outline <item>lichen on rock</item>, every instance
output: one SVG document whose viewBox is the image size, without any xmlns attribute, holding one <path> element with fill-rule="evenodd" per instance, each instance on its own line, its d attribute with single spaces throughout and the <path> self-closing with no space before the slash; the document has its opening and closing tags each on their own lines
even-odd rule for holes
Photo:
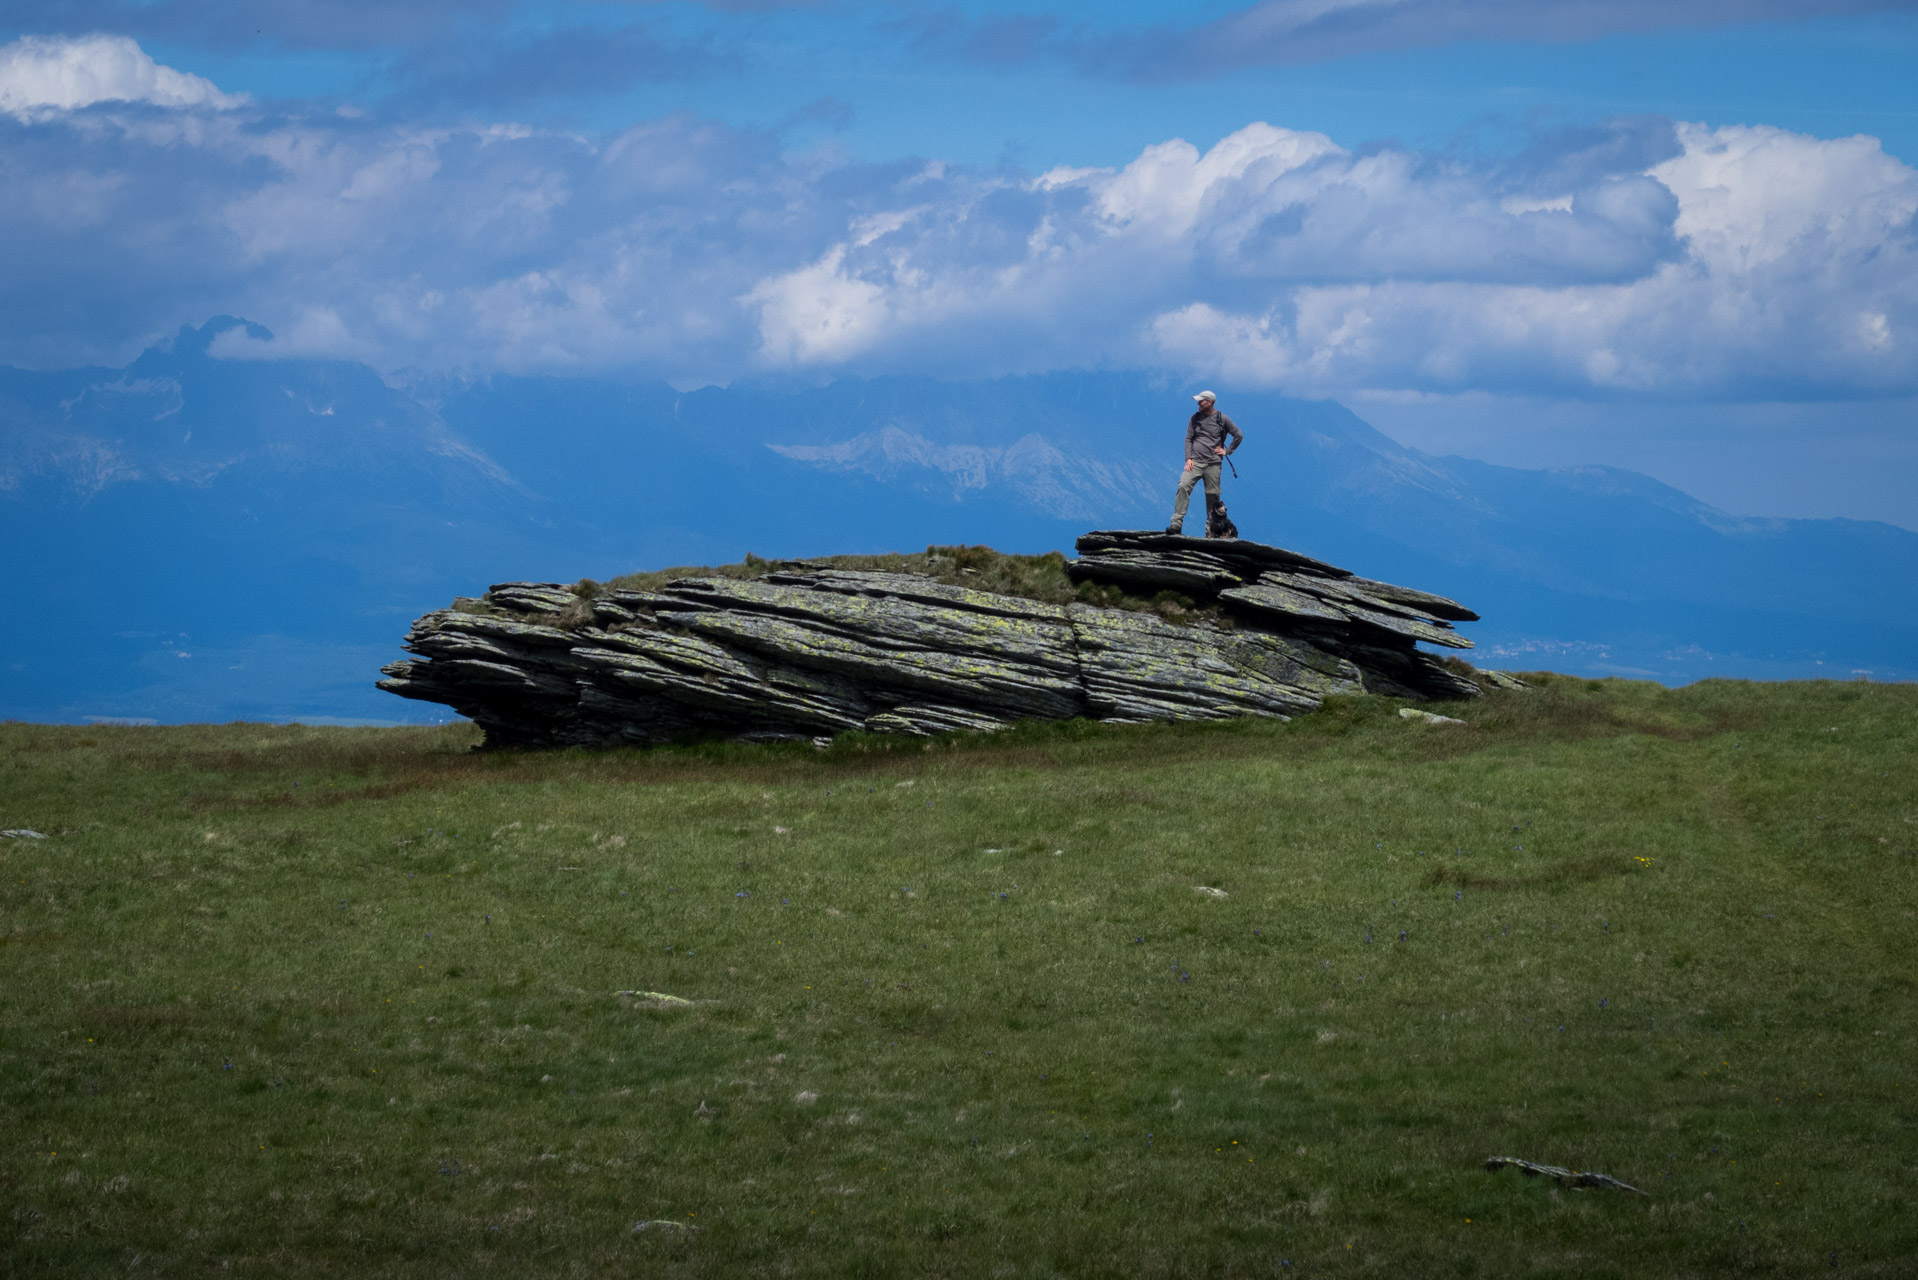
<svg viewBox="0 0 1918 1280">
<path fill-rule="evenodd" d="M 506 583 L 418 619 L 405 639 L 413 658 L 388 665 L 378 686 L 401 696 L 444 704 L 482 725 L 489 746 L 650 744 L 692 737 L 807 741 L 849 730 L 919 735 L 999 729 L 1019 719 L 1091 717 L 1120 722 L 1295 715 L 1315 710 L 1326 696 L 1366 692 L 1411 698 L 1476 697 L 1480 684 L 1415 646 L 1419 641 L 1469 649 L 1450 624 L 1478 616 L 1446 598 L 1370 580 L 1276 546 L 1127 531 L 1100 531 L 1079 539 L 1077 559 L 1033 558 L 1050 576 L 1011 577 L 1045 600 L 942 580 L 924 572 L 750 560 L 747 573 L 716 571 L 623 586 Z M 1160 592 L 1160 614 L 1142 602 Z M 1133 606 L 1101 607 L 1087 598 Z"/>
</svg>

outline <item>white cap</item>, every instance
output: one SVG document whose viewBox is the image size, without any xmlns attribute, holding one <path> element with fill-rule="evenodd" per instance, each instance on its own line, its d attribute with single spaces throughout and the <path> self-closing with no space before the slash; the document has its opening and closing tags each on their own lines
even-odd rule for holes
<svg viewBox="0 0 1918 1280">
<path fill-rule="evenodd" d="M 1192 397 L 1197 402 L 1202 402 L 1209 401 L 1216 402 L 1217 398 L 1214 392 L 1210 390 L 1203 390 Z"/>
</svg>

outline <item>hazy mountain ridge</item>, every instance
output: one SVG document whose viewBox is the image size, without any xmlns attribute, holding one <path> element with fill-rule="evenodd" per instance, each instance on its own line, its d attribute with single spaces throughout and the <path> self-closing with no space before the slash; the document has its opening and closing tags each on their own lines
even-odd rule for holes
<svg viewBox="0 0 1918 1280">
<path fill-rule="evenodd" d="M 997 484 L 1007 485 L 1027 501 L 1061 519 L 1093 521 L 1116 510 L 1141 509 L 1150 505 L 1163 487 L 1147 467 L 1139 463 L 1109 463 L 1090 458 L 1069 456 L 1039 434 L 1027 434 L 1006 447 L 938 443 L 896 425 L 891 425 L 830 445 L 767 444 L 767 448 L 786 459 L 834 471 L 860 473 L 882 482 L 901 483 L 957 502 Z"/>
<path fill-rule="evenodd" d="M 223 317 L 145 353 L 124 369 L 0 370 L 0 524 L 16 589 L 62 605 L 59 625 L 26 611 L 5 620 L 0 715 L 155 715 L 173 719 L 328 714 L 399 717 L 408 711 L 370 689 L 375 662 L 420 611 L 501 580 L 599 577 L 666 564 L 920 548 L 932 542 L 975 542 L 1023 552 L 1063 548 L 1088 527 L 1162 527 L 1179 467 L 1186 388 L 1144 373 L 1053 374 L 962 384 L 896 377 L 813 386 L 751 382 L 684 392 L 642 379 L 384 376 L 357 362 L 220 360 L 214 340 L 246 323 Z M 1643 475 L 1600 467 L 1523 471 L 1401 448 L 1341 405 L 1226 390 L 1224 406 L 1248 433 L 1226 496 L 1247 536 L 1466 600 L 1487 619 L 1469 629 L 1484 655 L 1561 655 L 1509 663 L 1692 678 L 1709 673 L 1918 675 L 1907 653 L 1917 617 L 1918 534 L 1879 523 L 1735 518 Z"/>
<path fill-rule="evenodd" d="M 251 482 L 313 470 L 391 477 L 397 471 L 477 490 L 514 484 L 503 470 L 448 430 L 435 411 L 387 385 L 367 366 L 335 361 L 254 362 L 216 359 L 207 351 L 218 334 L 243 323 L 222 317 L 198 331 L 184 330 L 168 347 L 149 350 L 125 370 L 91 369 L 49 374 L 0 369 L 0 404 L 9 440 L 0 464 L 19 489 L 32 475 L 67 481 L 68 497 L 87 498 L 114 485 L 140 482 L 205 487 L 234 472 Z M 437 468 L 428 459 L 438 457 L 466 463 L 471 474 Z"/>
</svg>

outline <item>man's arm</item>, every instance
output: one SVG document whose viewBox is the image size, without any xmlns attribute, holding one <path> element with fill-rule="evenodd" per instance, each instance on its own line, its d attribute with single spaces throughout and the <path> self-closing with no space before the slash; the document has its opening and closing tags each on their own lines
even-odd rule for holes
<svg viewBox="0 0 1918 1280">
<path fill-rule="evenodd" d="M 1229 449 L 1223 448 L 1219 450 L 1221 456 L 1227 456 L 1231 453 L 1236 451 L 1243 441 L 1243 433 L 1227 415 L 1220 413 L 1219 417 L 1232 442 Z"/>
</svg>

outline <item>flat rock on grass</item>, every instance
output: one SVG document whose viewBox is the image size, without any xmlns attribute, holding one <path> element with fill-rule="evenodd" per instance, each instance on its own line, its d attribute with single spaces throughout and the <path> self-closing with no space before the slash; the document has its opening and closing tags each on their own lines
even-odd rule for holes
<svg viewBox="0 0 1918 1280">
<path fill-rule="evenodd" d="M 1293 716 L 1315 710 L 1328 695 L 1365 693 L 1418 699 L 1477 697 L 1480 683 L 1415 646 L 1471 647 L 1451 624 L 1478 616 L 1445 597 L 1370 580 L 1276 546 L 1130 531 L 1085 534 L 1065 568 L 1071 580 L 1140 596 L 1176 591 L 1197 609 L 1164 617 L 1146 610 L 1051 602 L 958 586 L 914 573 L 857 572 L 806 563 L 748 577 L 688 576 L 645 591 L 577 592 L 553 583 L 504 583 L 417 620 L 404 641 L 413 658 L 388 665 L 378 686 L 398 695 L 447 705 L 484 728 L 487 746 L 647 745 L 685 738 L 818 742 L 848 730 L 913 735 L 996 730 L 1019 720 L 1088 717 L 1117 722 Z"/>
</svg>

